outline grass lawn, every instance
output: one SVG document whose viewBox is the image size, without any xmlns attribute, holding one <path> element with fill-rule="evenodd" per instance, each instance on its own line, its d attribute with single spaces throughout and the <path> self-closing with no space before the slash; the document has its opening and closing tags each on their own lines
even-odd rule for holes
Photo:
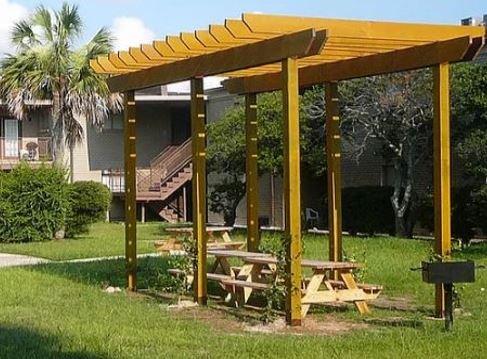
<svg viewBox="0 0 487 359">
<path fill-rule="evenodd" d="M 487 271 L 478 271 L 477 281 L 461 290 L 462 303 L 469 315 L 457 316 L 453 332 L 444 333 L 442 322 L 427 320 L 433 297 L 432 287 L 421 282 L 420 273 L 409 271 L 428 255 L 429 244 L 425 242 L 390 238 L 345 238 L 345 254 L 367 264 L 366 282 L 385 285 L 384 297 L 402 297 L 425 309 L 418 311 L 401 311 L 373 308 L 372 318 L 384 318 L 399 317 L 418 320 L 423 325 L 419 327 L 371 325 L 337 335 L 308 335 L 249 333 L 234 329 L 240 324 L 234 316 L 229 319 L 212 305 L 208 308 L 177 311 L 167 309 L 167 302 L 144 296 L 136 296 L 123 292 L 111 295 L 104 292 L 101 288 L 107 284 L 124 287 L 124 260 L 110 260 L 94 263 L 52 263 L 31 267 L 0 269 L 0 308 L 0 358 L 264 358 L 413 358 L 432 357 L 483 358 L 487 356 L 487 290 Z M 119 254 L 123 253 L 123 226 L 102 224 L 95 226 L 91 235 L 76 241 L 89 241 L 94 248 L 60 249 L 47 242 L 54 254 L 47 255 L 48 249 L 34 249 L 48 257 L 64 258 L 79 253 L 86 257 L 86 253 Z M 140 261 L 139 288 L 145 288 L 157 285 L 159 275 L 168 266 L 164 258 L 145 258 Z M 342 321 L 347 323 L 364 324 L 363 318 L 351 307 L 345 311 L 331 308 L 314 310 L 310 317 L 317 321 Z M 326 236 L 305 236 L 305 256 L 313 258 L 326 258 Z M 475 260 L 480 264 L 487 264 L 487 245 L 481 245 L 457 255 Z M 150 225 L 140 228 L 144 242 L 160 236 L 160 226 Z M 110 238 L 118 244 L 108 244 Z"/>
<path fill-rule="evenodd" d="M 90 234 L 71 239 L 47 242 L 0 244 L 0 252 L 5 253 L 30 255 L 53 260 L 65 260 L 81 258 L 87 258 L 124 255 L 125 246 L 124 237 L 124 226 L 120 223 L 99 223 L 93 225 Z M 155 222 L 153 223 L 138 224 L 137 228 L 138 234 L 138 253 L 149 253 L 154 252 L 153 240 L 163 238 L 163 232 L 164 224 Z"/>
</svg>

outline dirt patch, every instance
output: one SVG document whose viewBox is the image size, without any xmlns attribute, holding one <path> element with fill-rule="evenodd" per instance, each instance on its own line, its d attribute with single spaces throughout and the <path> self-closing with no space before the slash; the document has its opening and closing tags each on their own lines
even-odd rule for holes
<svg viewBox="0 0 487 359">
<path fill-rule="evenodd" d="M 429 310 L 433 309 L 433 306 L 418 305 L 414 303 L 413 299 L 405 297 L 391 297 L 381 296 L 372 302 L 371 301 L 370 305 L 377 308 L 393 310 L 400 311 L 415 312 Z"/>
<path fill-rule="evenodd" d="M 291 327 L 287 326 L 284 319 L 280 318 L 273 322 L 268 324 L 245 325 L 243 329 L 247 332 L 257 333 L 276 334 L 307 335 L 314 335 L 331 336 L 343 334 L 354 330 L 365 329 L 369 326 L 363 323 L 356 323 L 348 321 L 339 320 L 331 315 L 327 315 L 326 317 L 319 320 L 311 316 L 306 317 L 301 327 Z"/>
<path fill-rule="evenodd" d="M 196 305 L 178 305 L 176 297 L 172 294 L 164 293 L 163 295 L 159 294 L 155 296 L 161 303 L 163 309 L 167 310 L 173 320 L 186 320 L 203 322 L 214 330 L 222 333 L 238 335 L 245 333 L 275 334 L 284 335 L 309 335 L 332 336 L 345 334 L 355 330 L 363 330 L 371 327 L 368 323 L 362 322 L 355 322 L 338 318 L 332 313 L 310 313 L 303 322 L 302 327 L 290 327 L 286 325 L 284 318 L 284 313 L 280 313 L 279 317 L 271 323 L 265 324 L 260 321 L 261 312 L 259 308 L 248 308 L 238 309 L 229 307 L 222 301 L 215 299 L 211 300 L 208 306 L 204 307 Z M 192 302 L 190 298 L 185 298 L 180 303 Z M 155 294 L 150 295 L 153 299 Z"/>
</svg>

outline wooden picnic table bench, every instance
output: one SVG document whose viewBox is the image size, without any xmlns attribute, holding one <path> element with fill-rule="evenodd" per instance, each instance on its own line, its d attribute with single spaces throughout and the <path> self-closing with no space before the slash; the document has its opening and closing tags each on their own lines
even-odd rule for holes
<svg viewBox="0 0 487 359">
<path fill-rule="evenodd" d="M 301 262 L 301 266 L 305 268 L 311 268 L 319 270 L 351 270 L 363 267 L 360 263 L 352 262 L 340 262 L 324 261 L 304 259 Z M 245 261 L 250 263 L 271 264 L 278 264 L 278 259 L 274 257 L 268 256 L 254 256 L 253 254 L 245 256 Z"/>
<path fill-rule="evenodd" d="M 312 276 L 302 281 L 302 315 L 304 319 L 312 304 L 320 304 L 342 302 L 353 302 L 361 314 L 369 313 L 369 309 L 366 301 L 376 299 L 382 290 L 383 286 L 357 283 L 353 275 L 352 271 L 363 266 L 355 262 L 337 262 L 303 259 L 301 263 L 303 268 L 311 268 Z M 216 258 L 211 270 L 207 274 L 208 280 L 216 281 L 230 294 L 234 297 L 237 305 L 242 306 L 246 304 L 253 290 L 263 291 L 271 287 L 270 280 L 279 280 L 277 270 L 278 259 L 269 254 L 248 252 L 239 250 L 209 249 L 207 254 Z M 231 266 L 229 262 L 231 258 L 239 259 L 245 263 L 240 267 Z M 337 273 L 340 280 L 332 278 L 332 273 Z"/>
<path fill-rule="evenodd" d="M 361 267 L 361 264 L 353 262 L 335 262 L 303 259 L 301 263 L 302 267 L 312 269 L 313 273 L 311 277 L 307 280 L 303 280 L 302 293 L 302 316 L 305 317 L 309 309 L 311 304 L 318 304 L 334 302 L 353 302 L 361 314 L 370 312 L 366 301 L 374 299 L 379 295 L 382 288 L 381 286 L 356 283 L 355 279 L 352 273 L 353 270 Z M 258 257 L 254 256 L 249 256 L 243 259 L 247 263 L 242 268 L 238 275 L 238 280 L 250 282 L 262 280 L 261 272 L 265 264 L 271 269 L 278 263 L 278 259 L 271 256 Z M 244 294 L 239 296 L 246 303 L 252 291 L 252 287 L 246 287 L 242 284 Z M 332 280 L 329 278 L 332 272 L 337 272 L 342 281 Z"/>
</svg>

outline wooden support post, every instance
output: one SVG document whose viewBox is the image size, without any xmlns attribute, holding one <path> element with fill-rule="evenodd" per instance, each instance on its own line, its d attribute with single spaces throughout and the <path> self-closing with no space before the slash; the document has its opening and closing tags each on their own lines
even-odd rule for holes
<svg viewBox="0 0 487 359">
<path fill-rule="evenodd" d="M 196 245 L 197 255 L 196 279 L 194 287 L 194 293 L 195 301 L 201 305 L 206 305 L 207 301 L 207 272 L 206 267 L 207 245 L 206 220 L 206 157 L 205 106 L 204 99 L 203 78 L 193 78 L 191 81 L 191 122 L 192 144 L 193 166 L 192 190 L 193 212 L 193 234 Z"/>
<path fill-rule="evenodd" d="M 183 188 L 183 222 L 187 222 L 187 215 L 188 217 L 187 210 L 188 212 L 187 205 L 187 194 L 186 185 L 184 185 Z"/>
<path fill-rule="evenodd" d="M 434 170 L 434 225 L 436 248 L 435 247 L 436 254 L 444 258 L 450 257 L 451 251 L 451 222 L 450 153 L 450 106 L 449 83 L 449 63 L 443 63 L 433 67 L 434 83 L 434 118 L 433 122 Z M 437 285 L 435 295 L 435 305 L 437 317 L 443 317 L 445 312 L 445 293 L 443 285 Z"/>
<path fill-rule="evenodd" d="M 327 165 L 327 180 L 328 202 L 329 236 L 329 261 L 342 261 L 342 221 L 341 198 L 341 139 L 339 109 L 338 84 L 335 82 L 326 82 L 325 87 L 326 127 L 326 143 Z M 336 278 L 338 273 L 334 273 Z"/>
<path fill-rule="evenodd" d="M 301 226 L 300 191 L 300 170 L 299 117 L 298 67 L 296 58 L 289 58 L 282 61 L 283 111 L 284 151 L 284 172 L 285 226 L 286 255 L 287 273 L 286 284 L 287 288 L 286 309 L 286 318 L 289 325 L 296 326 L 301 325 L 301 249 Z"/>
<path fill-rule="evenodd" d="M 137 240 L 136 231 L 136 108 L 134 91 L 128 91 L 124 93 L 124 161 L 125 167 L 124 171 L 125 183 L 125 252 L 126 264 L 127 286 L 128 290 L 132 291 L 136 291 L 137 283 L 137 255 L 136 244 Z"/>
<path fill-rule="evenodd" d="M 247 209 L 247 250 L 251 252 L 258 252 L 260 241 L 259 225 L 258 218 L 259 212 L 258 195 L 258 152 L 257 121 L 257 98 L 256 94 L 247 94 L 245 98 L 246 112 L 246 187 Z"/>
<path fill-rule="evenodd" d="M 141 223 L 145 223 L 146 221 L 146 204 L 145 202 L 141 202 Z"/>
</svg>

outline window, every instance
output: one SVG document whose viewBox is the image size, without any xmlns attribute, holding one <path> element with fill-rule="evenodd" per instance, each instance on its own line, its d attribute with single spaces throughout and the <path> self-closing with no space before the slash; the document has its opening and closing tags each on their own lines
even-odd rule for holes
<svg viewBox="0 0 487 359">
<path fill-rule="evenodd" d="M 123 130 L 123 114 L 112 114 L 108 116 L 103 125 L 103 131 L 116 131 Z"/>
</svg>

